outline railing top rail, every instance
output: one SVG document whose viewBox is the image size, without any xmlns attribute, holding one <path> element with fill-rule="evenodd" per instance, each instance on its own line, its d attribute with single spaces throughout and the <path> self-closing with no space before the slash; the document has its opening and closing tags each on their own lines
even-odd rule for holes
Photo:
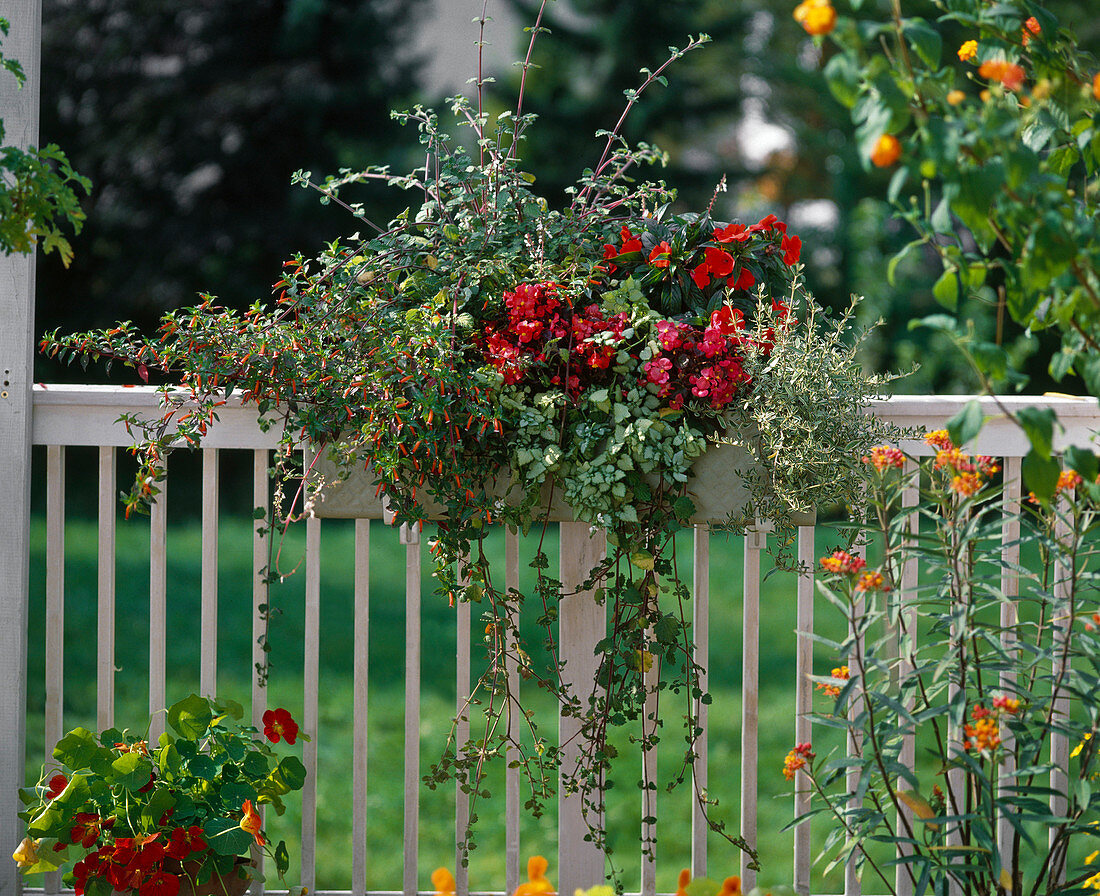
<svg viewBox="0 0 1100 896">
<path fill-rule="evenodd" d="M 972 449 L 978 452 L 1002 456 L 1023 456 L 1029 447 L 1025 434 L 1005 415 L 1031 405 L 1054 409 L 1064 430 L 1056 439 L 1056 449 L 1072 444 L 1087 444 L 1100 428 L 1100 408 L 1095 398 L 1049 394 L 1034 396 L 1018 395 L 999 397 L 964 395 L 904 395 L 870 401 L 867 411 L 905 428 L 937 428 L 971 401 L 977 398 L 988 421 Z M 35 444 L 129 446 L 133 438 L 118 418 L 123 412 L 155 413 L 160 405 L 160 390 L 154 386 L 60 385 L 37 384 L 34 388 L 33 440 Z M 279 432 L 278 422 L 265 434 L 256 424 L 256 408 L 243 403 L 239 395 L 232 395 L 218 411 L 219 422 L 211 428 L 203 444 L 212 448 L 273 448 L 278 444 Z M 905 445 L 917 454 L 931 451 L 916 440 Z"/>
</svg>

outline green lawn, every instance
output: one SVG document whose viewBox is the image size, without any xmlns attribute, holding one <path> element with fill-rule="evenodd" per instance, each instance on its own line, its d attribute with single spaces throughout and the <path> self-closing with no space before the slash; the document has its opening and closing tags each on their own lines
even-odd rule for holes
<svg viewBox="0 0 1100 896">
<path fill-rule="evenodd" d="M 393 531 L 377 523 L 372 529 L 370 661 L 368 887 L 400 887 L 404 638 L 404 552 Z M 352 524 L 327 520 L 323 525 L 322 630 L 320 731 L 312 732 L 319 747 L 318 887 L 345 888 L 350 885 L 350 804 L 352 600 Z M 766 883 L 790 881 L 792 836 L 779 831 L 791 818 L 792 806 L 780 768 L 793 739 L 795 588 L 792 576 L 777 573 L 766 580 L 762 604 L 759 845 Z M 740 681 L 741 669 L 740 540 L 712 536 L 710 794 L 720 802 L 715 814 L 734 832 L 738 830 Z M 148 643 L 148 524 L 140 520 L 119 525 L 117 554 L 116 725 L 143 726 L 146 720 Z M 66 592 L 65 727 L 95 724 L 96 533 L 94 524 L 72 520 L 67 528 Z M 219 693 L 248 704 L 251 644 L 251 545 L 248 521 L 222 518 L 219 569 Z M 200 527 L 191 524 L 169 529 L 168 699 L 173 701 L 198 687 Z M 423 624 L 422 773 L 437 758 L 447 735 L 454 704 L 454 622 L 446 601 L 433 594 L 426 576 Z M 273 602 L 283 610 L 273 629 L 271 705 L 284 705 L 301 718 L 303 574 L 298 574 L 273 590 Z M 32 538 L 28 775 L 36 775 L 42 757 L 44 556 L 45 526 L 36 518 Z M 619 786 L 608 795 L 609 826 L 626 887 L 638 887 L 637 822 L 639 762 L 623 738 Z M 659 796 L 659 889 L 673 890 L 678 869 L 689 863 L 690 798 L 687 787 Z M 479 890 L 503 887 L 503 773 L 498 768 L 490 786 L 494 798 L 479 807 L 479 847 L 471 857 L 471 882 Z M 420 844 L 423 885 L 436 865 L 453 866 L 453 787 L 422 793 Z M 557 821 L 552 812 L 539 819 L 523 818 L 521 854 L 553 853 Z M 684 740 L 676 727 L 679 711 L 665 702 L 668 719 L 660 761 L 661 781 L 670 780 L 677 770 Z M 712 833 L 710 876 L 719 878 L 737 869 L 736 851 Z M 299 818 L 268 819 L 269 832 L 287 839 L 294 858 Z M 301 554 L 304 528 L 291 534 L 284 552 L 291 567 Z M 815 891 L 838 892 L 839 876 L 815 877 Z M 819 600 L 819 630 L 837 627 L 828 608 Z M 827 671 L 835 662 L 818 650 L 817 671 Z M 680 568 L 690 570 L 690 543 L 685 539 Z M 814 739 L 819 754 L 829 746 L 823 730 Z M 537 628 L 524 624 L 530 642 L 538 641 Z M 544 715 L 547 734 L 554 727 L 554 715 Z M 479 656 L 476 623 L 473 656 Z"/>
</svg>

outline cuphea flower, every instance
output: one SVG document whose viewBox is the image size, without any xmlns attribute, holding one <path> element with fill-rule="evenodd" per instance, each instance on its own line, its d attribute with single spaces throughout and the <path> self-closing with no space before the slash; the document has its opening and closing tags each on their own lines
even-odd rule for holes
<svg viewBox="0 0 1100 896">
<path fill-rule="evenodd" d="M 964 42 L 960 47 L 958 51 L 958 58 L 962 61 L 969 61 L 976 57 L 978 48 L 978 42 L 972 39 Z"/>
<path fill-rule="evenodd" d="M 897 137 L 891 134 L 883 134 L 878 139 L 871 151 L 870 158 L 875 167 L 890 167 L 898 161 L 901 155 L 901 146 Z"/>
<path fill-rule="evenodd" d="M 793 780 L 797 771 L 806 767 L 807 763 L 815 758 L 810 741 L 795 746 L 785 757 L 783 769 L 784 777 L 788 780 Z"/>
<path fill-rule="evenodd" d="M 245 800 L 242 806 L 243 816 L 238 826 L 243 830 L 250 834 L 254 839 L 257 845 L 263 847 L 266 842 L 261 833 L 262 820 L 260 816 L 253 807 L 251 800 Z"/>
<path fill-rule="evenodd" d="M 278 743 L 282 737 L 288 745 L 294 745 L 298 735 L 299 727 L 287 709 L 281 708 L 273 710 L 268 710 L 263 714 L 262 719 L 264 726 L 264 735 L 273 743 Z"/>
</svg>

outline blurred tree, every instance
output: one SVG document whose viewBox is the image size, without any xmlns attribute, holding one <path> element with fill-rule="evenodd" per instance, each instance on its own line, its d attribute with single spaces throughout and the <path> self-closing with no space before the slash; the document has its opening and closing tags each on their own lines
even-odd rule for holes
<svg viewBox="0 0 1100 896">
<path fill-rule="evenodd" d="M 409 48 L 418 0 L 45 0 L 43 14 L 43 135 L 70 148 L 73 165 L 93 180 L 87 223 L 70 270 L 45 259 L 39 274 L 39 329 L 94 326 L 127 317 L 150 329 L 163 310 L 192 302 L 199 291 L 210 291 L 236 307 L 267 298 L 284 259 L 297 250 L 311 252 L 349 223 L 347 216 L 319 205 L 316 195 L 290 186 L 290 174 L 302 167 L 324 174 L 394 158 L 394 146 L 416 147 L 387 114 L 414 88 L 417 60 Z M 377 214 L 385 220 L 398 196 Z"/>
</svg>

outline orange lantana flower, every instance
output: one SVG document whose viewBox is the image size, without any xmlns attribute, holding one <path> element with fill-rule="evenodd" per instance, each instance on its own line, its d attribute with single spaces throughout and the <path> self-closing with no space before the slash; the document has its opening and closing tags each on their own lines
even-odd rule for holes
<svg viewBox="0 0 1100 896">
<path fill-rule="evenodd" d="M 882 134 L 871 151 L 870 158 L 875 167 L 889 167 L 896 163 L 901 155 L 901 145 L 897 138 L 890 134 Z"/>
<path fill-rule="evenodd" d="M 968 61 L 974 58 L 977 54 L 978 46 L 978 42 L 972 39 L 964 42 L 960 47 L 958 51 L 958 58 L 963 61 Z"/>
<path fill-rule="evenodd" d="M 814 36 L 826 35 L 834 29 L 837 17 L 836 11 L 832 6 L 830 0 L 804 0 L 794 11 L 793 16 L 803 27 L 806 32 Z"/>
<path fill-rule="evenodd" d="M 988 60 L 979 66 L 979 75 L 988 80 L 1001 82 L 1003 86 L 1010 90 L 1018 90 L 1022 85 L 1025 79 L 1025 70 L 1017 64 L 1002 60 Z"/>
</svg>

